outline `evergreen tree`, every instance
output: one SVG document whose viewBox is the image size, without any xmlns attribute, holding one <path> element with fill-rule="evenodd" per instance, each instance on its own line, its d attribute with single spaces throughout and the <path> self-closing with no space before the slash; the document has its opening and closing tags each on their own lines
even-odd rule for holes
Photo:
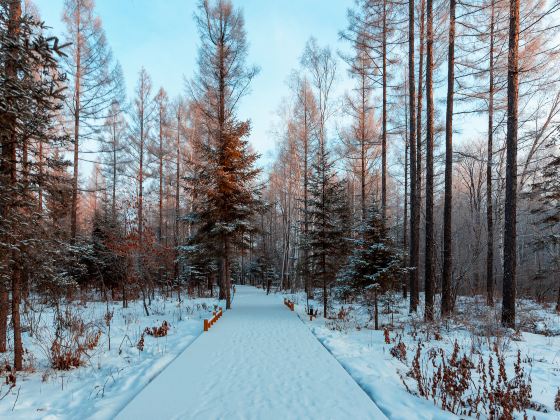
<svg viewBox="0 0 560 420">
<path fill-rule="evenodd" d="M 530 197 L 535 199 L 537 206 L 532 212 L 537 216 L 536 224 L 542 231 L 542 235 L 537 242 L 537 247 L 548 249 L 553 258 L 553 266 L 551 271 L 558 273 L 560 270 L 560 175 L 560 154 L 558 151 L 558 140 L 556 137 L 546 146 L 550 151 L 550 159 L 543 169 L 539 180 L 533 183 Z M 559 284 L 556 307 L 556 311 L 560 313 L 560 286 Z"/>
<path fill-rule="evenodd" d="M 220 298 L 226 298 L 226 310 L 231 307 L 230 284 L 230 261 L 233 242 L 243 229 L 254 210 L 256 190 L 254 181 L 259 172 L 253 167 L 258 156 L 250 151 L 246 138 L 250 131 L 250 122 L 239 122 L 235 116 L 240 98 L 246 94 L 251 81 L 258 71 L 257 67 L 248 67 L 245 63 L 248 51 L 244 21 L 241 11 L 234 9 L 230 0 L 200 0 L 195 20 L 200 34 L 199 71 L 190 86 L 191 93 L 206 121 L 208 140 L 201 149 L 200 163 L 207 182 L 200 186 L 203 204 L 199 219 L 203 223 L 199 233 L 207 235 L 206 240 L 218 242 Z"/>
<path fill-rule="evenodd" d="M 324 318 L 328 313 L 328 290 L 335 280 L 343 247 L 343 240 L 345 232 L 345 218 L 348 208 L 346 201 L 344 186 L 337 176 L 334 166 L 334 161 L 330 160 L 329 153 L 325 147 L 320 147 L 316 162 L 312 166 L 312 172 L 309 182 L 309 205 L 308 209 L 310 225 L 306 241 L 310 251 L 311 270 L 317 285 L 322 288 Z"/>
<path fill-rule="evenodd" d="M 375 328 L 378 329 L 378 310 L 377 299 L 378 295 L 398 286 L 402 282 L 401 278 L 404 274 L 402 252 L 394 246 L 388 235 L 382 216 L 374 202 L 368 210 L 366 219 L 358 226 L 356 239 L 350 239 L 352 246 L 352 252 L 348 258 L 346 265 L 339 271 L 338 280 L 341 294 L 346 297 L 373 295 Z"/>
<path fill-rule="evenodd" d="M 25 272 L 29 272 L 27 256 L 31 253 L 30 245 L 43 249 L 43 243 L 35 241 L 40 233 L 36 226 L 42 215 L 36 213 L 37 201 L 34 191 L 43 187 L 48 180 L 37 173 L 37 165 L 32 165 L 28 159 L 31 139 L 38 144 L 67 144 L 64 137 L 58 136 L 53 128 L 54 117 L 59 112 L 64 76 L 59 70 L 57 60 L 63 54 L 57 39 L 44 37 L 45 25 L 33 16 L 22 14 L 21 2 L 17 0 L 0 2 L 0 93 L 0 294 L 0 351 L 6 351 L 8 289 L 11 288 L 12 325 L 14 336 L 14 368 L 21 371 L 23 356 L 23 345 L 21 336 L 20 311 L 21 292 L 26 280 Z"/>
</svg>

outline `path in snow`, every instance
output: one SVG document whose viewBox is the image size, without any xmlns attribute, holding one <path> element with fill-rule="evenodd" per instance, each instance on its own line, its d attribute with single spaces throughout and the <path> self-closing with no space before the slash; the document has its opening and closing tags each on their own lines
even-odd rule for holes
<svg viewBox="0 0 560 420">
<path fill-rule="evenodd" d="M 118 415 L 119 419 L 288 419 L 385 419 L 380 410 L 299 319 L 283 305 L 277 296 L 268 296 L 260 289 L 238 286 L 232 310 L 225 312 L 223 317 L 210 330 L 199 337 L 173 362 L 138 394 Z"/>
</svg>

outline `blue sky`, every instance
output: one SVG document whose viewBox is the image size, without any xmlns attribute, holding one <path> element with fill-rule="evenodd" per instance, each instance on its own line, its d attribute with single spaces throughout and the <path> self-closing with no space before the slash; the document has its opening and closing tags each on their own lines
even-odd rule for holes
<svg viewBox="0 0 560 420">
<path fill-rule="evenodd" d="M 321 45 L 328 44 L 335 50 L 344 47 L 338 39 L 338 32 L 346 26 L 346 9 L 352 5 L 353 0 L 234 0 L 234 5 L 243 9 L 250 48 L 248 64 L 257 64 L 262 70 L 253 83 L 251 93 L 242 101 L 239 118 L 251 118 L 253 126 L 251 141 L 257 151 L 262 154 L 265 162 L 276 146 L 270 130 L 281 99 L 288 94 L 286 80 L 292 69 L 296 68 L 305 43 L 310 36 L 315 36 Z M 116 57 L 122 64 L 129 93 L 135 86 L 138 70 L 144 65 L 153 78 L 154 90 L 163 85 L 171 97 L 184 92 L 184 80 L 192 76 L 196 66 L 198 36 L 192 17 L 198 2 L 194 0 L 96 0 L 96 9 L 103 22 L 109 43 Z M 56 36 L 64 30 L 61 20 L 63 0 L 34 0 L 42 17 Z M 341 65 L 340 77 L 345 78 L 345 70 Z"/>
</svg>

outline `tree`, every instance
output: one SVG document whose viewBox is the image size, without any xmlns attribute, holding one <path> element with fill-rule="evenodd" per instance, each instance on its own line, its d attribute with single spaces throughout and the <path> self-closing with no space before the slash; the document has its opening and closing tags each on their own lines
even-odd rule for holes
<svg viewBox="0 0 560 420">
<path fill-rule="evenodd" d="M 107 42 L 100 18 L 94 14 L 95 5 L 94 0 L 65 0 L 63 16 L 63 20 L 66 25 L 66 32 L 65 40 L 70 44 L 66 56 L 63 61 L 63 67 L 68 77 L 68 90 L 65 103 L 68 114 L 70 129 L 73 135 L 74 149 L 73 163 L 74 167 L 72 205 L 71 236 L 75 239 L 77 231 L 77 211 L 78 207 L 80 144 L 94 135 L 116 96 L 122 95 L 122 90 L 114 82 L 119 79 L 120 69 L 118 65 L 113 64 L 112 54 Z"/>
<path fill-rule="evenodd" d="M 168 153 L 168 148 L 166 143 L 168 135 L 169 123 L 168 118 L 169 106 L 167 92 L 161 87 L 154 98 L 156 109 L 157 131 L 157 144 L 153 149 L 153 153 L 157 159 L 158 167 L 158 218 L 157 237 L 161 247 L 163 240 L 163 209 L 164 193 L 163 189 L 164 179 L 164 161 Z"/>
<path fill-rule="evenodd" d="M 426 208 L 425 260 L 425 317 L 426 321 L 432 321 L 434 316 L 434 306 L 433 296 L 435 269 L 435 250 L 434 227 L 434 115 L 433 80 L 433 47 L 434 41 L 433 18 L 433 0 L 427 0 L 427 46 L 426 69 L 426 85 L 427 107 L 426 120 L 427 118 L 426 143 Z"/>
<path fill-rule="evenodd" d="M 245 221 L 252 213 L 251 204 L 254 204 L 255 192 L 253 182 L 259 172 L 253 168 L 257 156 L 249 151 L 246 138 L 250 129 L 250 123 L 236 121 L 236 112 L 239 101 L 247 92 L 250 82 L 259 70 L 255 67 L 247 67 L 245 63 L 248 52 L 243 16 L 239 10 L 235 10 L 230 0 L 200 0 L 195 18 L 201 41 L 198 60 L 199 69 L 195 78 L 190 86 L 192 96 L 207 119 L 208 133 L 211 142 L 208 146 L 214 152 L 204 154 L 204 158 L 212 175 L 212 185 L 205 186 L 207 208 L 202 212 L 211 219 L 206 219 L 207 227 L 216 237 L 220 244 L 219 256 L 220 262 L 219 282 L 222 295 L 226 300 L 226 310 L 231 307 L 229 263 L 232 239 L 238 234 Z"/>
<path fill-rule="evenodd" d="M 560 171 L 560 155 L 557 149 L 557 135 L 546 145 L 551 157 L 544 167 L 540 178 L 532 184 L 529 198 L 535 199 L 537 206 L 531 212 L 537 216 L 536 225 L 542 232 L 542 238 L 539 238 L 537 245 L 549 251 L 553 258 L 552 262 L 553 266 L 551 273 L 557 276 L 560 269 L 560 232 L 557 230 L 560 225 L 560 178 L 558 175 Z M 558 284 L 556 311 L 560 313 L 560 284 Z"/>
<path fill-rule="evenodd" d="M 319 149 L 317 159 L 313 165 L 310 181 L 309 215 L 310 227 L 308 238 L 314 277 L 322 289 L 323 307 L 323 314 L 326 319 L 328 315 L 328 289 L 335 280 L 343 247 L 343 239 L 345 234 L 344 225 L 344 215 L 346 210 L 343 184 L 337 178 L 334 168 L 334 162 L 330 160 L 328 151 L 324 147 Z"/>
<path fill-rule="evenodd" d="M 154 107 L 152 100 L 152 84 L 150 76 L 143 67 L 139 73 L 136 89 L 136 96 L 134 100 L 133 111 L 131 117 L 131 128 L 128 152 L 134 164 L 132 176 L 136 180 L 137 196 L 136 204 L 137 216 L 137 245 L 138 249 L 137 262 L 137 268 L 141 285 L 146 313 L 148 313 L 147 307 L 145 302 L 146 298 L 146 284 L 149 280 L 144 269 L 144 252 L 146 245 L 144 238 L 145 231 L 144 226 L 144 183 L 148 165 L 147 156 L 153 120 Z"/>
<path fill-rule="evenodd" d="M 510 0 L 509 23 L 509 40 L 507 94 L 507 102 L 506 169 L 506 192 L 504 208 L 505 215 L 504 220 L 504 245 L 503 268 L 503 284 L 502 323 L 505 327 L 514 328 L 516 315 L 515 311 L 516 297 L 516 256 L 517 250 L 516 246 L 517 202 L 517 144 L 518 124 L 519 54 L 518 50 L 519 36 L 519 12 L 520 4 L 519 0 Z"/>
<path fill-rule="evenodd" d="M 495 63 L 494 52 L 495 32 L 496 28 L 495 17 L 495 6 L 496 0 L 490 0 L 489 49 L 488 101 L 488 125 L 487 148 L 486 188 L 486 209 L 487 231 L 486 277 L 487 305 L 494 306 L 494 231 L 493 208 L 493 186 L 492 182 L 493 172 L 494 127 L 494 94 L 495 88 L 494 69 Z"/>
<path fill-rule="evenodd" d="M 369 205 L 367 217 L 359 226 L 359 233 L 355 239 L 350 239 L 352 251 L 348 258 L 346 265 L 339 271 L 337 279 L 340 284 L 341 293 L 346 296 L 351 295 L 363 296 L 368 293 L 373 295 L 375 330 L 379 329 L 378 320 L 378 295 L 383 293 L 400 285 L 400 278 L 404 274 L 402 253 L 393 246 L 376 203 Z"/>
<path fill-rule="evenodd" d="M 313 134 L 316 128 L 317 118 L 317 105 L 308 79 L 304 76 L 296 75 L 294 78 L 295 102 L 295 122 L 297 126 L 297 135 L 299 139 L 301 149 L 299 153 L 302 159 L 302 167 L 303 207 L 301 212 L 303 217 L 302 224 L 302 233 L 300 243 L 302 254 L 301 268 L 307 299 L 313 298 L 313 290 L 310 279 L 309 260 L 309 252 L 307 240 L 309 231 L 309 214 L 308 210 L 309 204 L 309 178 L 311 166 L 310 161 L 310 154 Z"/>
<path fill-rule="evenodd" d="M 419 275 L 418 271 L 419 257 L 419 228 L 420 222 L 419 195 L 420 185 L 418 185 L 416 132 L 416 104 L 415 81 L 415 52 L 414 29 L 415 13 L 414 0 L 409 0 L 408 5 L 409 10 L 408 16 L 409 20 L 408 33 L 408 76 L 409 98 L 409 150 L 410 162 L 409 166 L 410 174 L 410 245 L 409 256 L 411 269 L 409 278 L 410 300 L 410 312 L 416 312 L 419 301 Z"/>
<path fill-rule="evenodd" d="M 381 211 L 385 222 L 387 214 L 387 163 L 388 149 L 387 145 L 388 127 L 388 64 L 392 61 L 388 60 L 388 49 L 392 44 L 393 29 L 395 25 L 394 18 L 394 3 L 390 0 L 356 0 L 354 9 L 348 10 L 348 28 L 341 33 L 341 37 L 351 42 L 355 52 L 354 57 L 343 57 L 350 65 L 350 73 L 358 80 L 357 99 L 351 106 L 358 118 L 356 126 L 357 138 L 362 144 L 367 144 L 367 131 L 366 123 L 359 120 L 367 121 L 370 111 L 373 116 L 373 107 L 369 102 L 369 97 L 375 85 L 381 85 L 381 182 Z M 362 217 L 365 217 L 366 209 L 365 196 L 362 200 Z M 363 178 L 362 181 L 362 194 L 365 190 Z"/>
<path fill-rule="evenodd" d="M 448 54 L 447 98 L 446 107 L 446 131 L 445 140 L 446 144 L 445 159 L 445 183 L 444 204 L 443 249 L 442 299 L 441 308 L 442 317 L 450 314 L 453 309 L 452 286 L 452 245 L 453 241 L 452 234 L 452 196 L 453 192 L 452 188 L 453 174 L 453 110 L 455 78 L 454 74 L 455 58 L 455 24 L 456 0 L 450 0 L 449 17 Z"/>
<path fill-rule="evenodd" d="M 45 25 L 32 15 L 22 15 L 21 1 L 11 0 L 0 5 L 0 62 L 4 64 L 0 68 L 0 143 L 2 150 L 0 158 L 0 320 L 0 351 L 5 351 L 6 343 L 8 296 L 7 283 L 11 282 L 12 305 L 11 310 L 14 339 L 14 369 L 22 370 L 23 354 L 20 319 L 20 306 L 22 283 L 22 266 L 32 251 L 28 244 L 36 244 L 37 229 L 29 227 L 38 222 L 36 213 L 31 211 L 38 207 L 35 198 L 30 192 L 30 187 L 42 182 L 43 187 L 49 181 L 43 177 L 39 177 L 27 157 L 20 161 L 18 156 L 24 156 L 30 144 L 29 139 L 34 138 L 41 144 L 67 144 L 64 137 L 58 136 L 53 129 L 52 122 L 60 109 L 64 76 L 58 67 L 57 60 L 63 53 L 57 39 L 44 37 Z"/>
<path fill-rule="evenodd" d="M 123 174 L 126 162 L 124 154 L 126 147 L 125 139 L 129 128 L 120 102 L 114 101 L 112 104 L 107 117 L 103 126 L 102 134 L 100 138 L 100 150 L 101 160 L 104 165 L 104 173 L 109 182 L 111 190 L 111 214 L 114 222 L 117 217 L 117 194 L 119 183 L 119 175 Z"/>
<path fill-rule="evenodd" d="M 365 220 L 367 211 L 366 181 L 372 158 L 371 153 L 375 132 L 372 128 L 374 120 L 373 107 L 370 103 L 374 85 L 373 76 L 375 65 L 374 61 L 371 57 L 371 47 L 367 31 L 368 23 L 363 15 L 370 16 L 369 1 L 358 5 L 362 10 L 349 12 L 349 23 L 347 32 L 341 35 L 352 43 L 353 55 L 343 57 L 350 67 L 348 71 L 351 77 L 357 81 L 356 86 L 353 90 L 354 94 L 346 97 L 346 111 L 353 120 L 345 144 L 353 166 L 356 160 L 359 166 L 361 221 Z"/>
</svg>

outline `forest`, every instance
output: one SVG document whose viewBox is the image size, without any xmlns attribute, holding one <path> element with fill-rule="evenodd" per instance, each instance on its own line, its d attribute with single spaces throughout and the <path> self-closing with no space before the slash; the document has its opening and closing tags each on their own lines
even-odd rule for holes
<svg viewBox="0 0 560 420">
<path fill-rule="evenodd" d="M 251 145 L 252 117 L 239 111 L 266 63 L 251 63 L 251 35 L 246 29 L 243 9 L 233 0 L 197 0 L 194 15 L 184 19 L 196 28 L 197 38 L 183 41 L 197 46 L 196 68 L 184 70 L 184 90 L 172 92 L 154 84 L 147 68 L 136 69 L 137 80 L 126 80 L 93 0 L 65 0 L 61 16 L 65 32 L 56 35 L 31 0 L 0 1 L 0 373 L 0 414 L 26 416 L 23 377 L 36 388 L 46 381 L 64 390 L 65 373 L 99 365 L 124 351 L 134 357 L 181 322 L 193 322 L 188 333 L 196 337 L 194 322 L 223 306 L 225 328 L 229 311 L 234 315 L 239 286 L 259 287 L 264 295 L 290 298 L 316 337 L 338 359 L 350 344 L 391 358 L 382 368 L 391 371 L 395 389 L 421 403 L 428 414 L 408 414 L 430 419 L 433 412 L 487 418 L 547 418 L 560 408 L 560 380 L 554 348 L 560 340 L 560 279 L 560 2 L 556 0 L 349 0 L 344 27 L 331 28 L 340 41 L 332 46 L 311 35 L 296 53 L 299 65 L 284 77 L 285 97 L 269 97 L 277 106 L 266 141 L 274 152 L 266 159 Z M 355 379 L 388 418 L 412 418 L 381 392 L 383 385 Z M 144 365 L 147 369 L 170 355 L 158 345 Z M 81 405 L 68 418 L 94 415 Z M 359 368 L 339 360 L 350 375 Z M 95 391 L 103 399 L 108 382 Z M 135 86 L 131 96 L 125 82 Z"/>
</svg>

